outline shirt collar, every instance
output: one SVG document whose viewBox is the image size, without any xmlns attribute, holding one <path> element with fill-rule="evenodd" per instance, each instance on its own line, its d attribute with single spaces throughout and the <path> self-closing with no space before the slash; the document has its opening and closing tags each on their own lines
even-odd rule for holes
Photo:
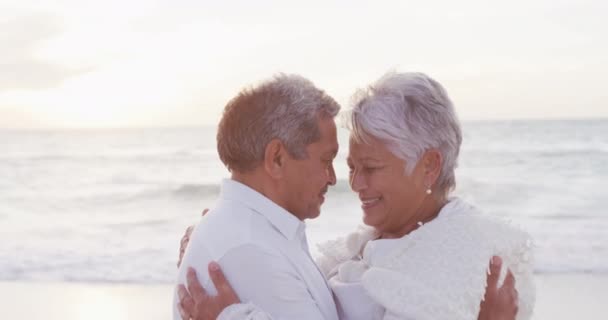
<svg viewBox="0 0 608 320">
<path fill-rule="evenodd" d="M 285 237 L 289 240 L 297 239 L 296 235 L 304 232 L 305 228 L 305 224 L 295 216 L 260 193 L 246 185 L 231 179 L 223 179 L 221 187 L 220 198 L 239 202 L 243 204 L 264 217 Z"/>
</svg>

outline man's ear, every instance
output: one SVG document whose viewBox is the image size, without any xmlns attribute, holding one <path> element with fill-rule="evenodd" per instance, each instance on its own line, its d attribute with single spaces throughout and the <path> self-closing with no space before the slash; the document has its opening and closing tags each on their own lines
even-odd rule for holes
<svg viewBox="0 0 608 320">
<path fill-rule="evenodd" d="M 272 139 L 266 146 L 264 156 L 264 167 L 270 176 L 275 178 L 279 178 L 283 176 L 283 171 L 288 154 L 286 149 L 284 145 L 281 140 L 277 139 Z"/>
<path fill-rule="evenodd" d="M 443 158 L 441 153 L 436 149 L 430 149 L 425 152 L 423 156 L 422 161 L 424 167 L 425 181 L 426 186 L 429 187 L 433 186 L 437 180 L 440 174 L 443 163 Z"/>
</svg>

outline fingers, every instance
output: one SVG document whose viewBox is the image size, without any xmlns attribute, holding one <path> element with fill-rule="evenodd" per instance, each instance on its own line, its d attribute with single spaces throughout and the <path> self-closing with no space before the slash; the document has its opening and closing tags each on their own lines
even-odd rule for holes
<svg viewBox="0 0 608 320">
<path fill-rule="evenodd" d="M 186 249 L 190 240 L 190 236 L 193 230 L 194 226 L 190 225 L 186 230 L 181 240 L 180 241 L 180 248 L 178 260 L 177 264 L 178 268 L 180 266 Z"/>
<path fill-rule="evenodd" d="M 178 305 L 178 310 L 180 314 L 182 320 L 190 320 L 190 316 L 182 309 L 181 303 L 179 304 Z"/>
<path fill-rule="evenodd" d="M 500 299 L 501 303 L 503 303 L 503 308 L 510 311 L 514 318 L 518 311 L 518 293 L 515 287 L 515 278 L 512 272 L 508 270 L 504 281 L 501 287 L 498 292 Z"/>
<path fill-rule="evenodd" d="M 507 274 L 503 283 L 502 288 L 505 289 L 511 290 L 515 290 L 515 280 L 514 276 L 510 270 L 508 270 Z"/>
<path fill-rule="evenodd" d="M 182 247 L 180 247 L 180 250 L 177 263 L 177 267 L 179 268 L 182 262 L 185 251 L 186 250 Z"/>
<path fill-rule="evenodd" d="M 178 306 L 179 313 L 183 320 L 189 320 L 191 315 L 194 310 L 194 302 L 185 287 L 185 286 L 180 284 L 177 289 L 178 296 L 180 300 Z"/>
<path fill-rule="evenodd" d="M 501 289 L 509 293 L 510 299 L 512 302 L 516 304 L 518 300 L 518 293 L 515 287 L 515 278 L 513 274 L 509 269 L 508 271 L 502 286 Z"/>
<path fill-rule="evenodd" d="M 502 259 L 498 256 L 493 256 L 490 262 L 489 271 L 489 273 L 487 277 L 487 288 L 489 289 L 493 289 L 497 287 L 498 279 L 499 281 L 500 272 L 502 264 Z"/>
<path fill-rule="evenodd" d="M 180 250 L 180 251 L 177 263 L 177 267 L 179 268 L 181 264 L 183 256 L 184 251 Z"/>
<path fill-rule="evenodd" d="M 236 293 L 231 286 L 225 277 L 217 262 L 211 262 L 208 267 L 210 276 L 212 281 L 218 292 L 218 296 L 221 296 L 225 298 L 229 301 L 234 303 L 240 301 Z"/>
<path fill-rule="evenodd" d="M 204 300 L 207 296 L 207 295 L 204 289 L 198 280 L 195 270 L 193 268 L 189 267 L 187 273 L 187 282 L 188 290 L 190 294 L 194 300 L 196 302 Z"/>
<path fill-rule="evenodd" d="M 209 209 L 207 208 L 203 210 L 202 215 L 203 216 L 204 216 L 208 213 Z"/>
<path fill-rule="evenodd" d="M 188 226 L 180 242 L 180 246 L 185 249 L 185 247 L 187 247 L 188 242 L 194 227 L 194 225 L 189 225 L 191 226 Z"/>
<path fill-rule="evenodd" d="M 185 251 L 186 247 L 187 248 L 190 238 L 192 232 L 194 227 L 195 226 L 191 225 L 186 230 L 183 236 L 180 241 L 180 251 Z"/>
</svg>

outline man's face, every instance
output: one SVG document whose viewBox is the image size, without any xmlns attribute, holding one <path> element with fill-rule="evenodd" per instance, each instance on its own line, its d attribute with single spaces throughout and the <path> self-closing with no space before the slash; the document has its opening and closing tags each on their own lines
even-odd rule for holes
<svg viewBox="0 0 608 320">
<path fill-rule="evenodd" d="M 333 118 L 327 117 L 321 117 L 317 121 L 321 135 L 320 140 L 306 146 L 307 156 L 305 159 L 291 159 L 290 164 L 286 169 L 286 186 L 287 209 L 298 218 L 302 220 L 312 218 L 316 218 L 320 213 L 320 208 L 325 199 L 325 195 L 329 186 L 335 185 L 336 179 L 333 163 L 338 151 L 337 130 Z"/>
</svg>

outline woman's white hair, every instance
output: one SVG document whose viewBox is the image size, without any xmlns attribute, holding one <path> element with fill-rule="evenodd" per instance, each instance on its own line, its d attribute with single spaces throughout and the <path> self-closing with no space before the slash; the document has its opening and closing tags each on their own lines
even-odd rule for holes
<svg viewBox="0 0 608 320">
<path fill-rule="evenodd" d="M 455 170 L 462 138 L 460 125 L 452 103 L 447 94 L 446 90 L 436 81 L 422 73 L 399 73 L 391 72 L 386 74 L 366 89 L 360 90 L 354 95 L 352 101 L 353 107 L 347 120 L 347 126 L 351 131 L 352 137 L 357 141 L 366 143 L 369 136 L 374 137 L 384 142 L 392 153 L 406 162 L 406 174 L 411 174 L 416 164 L 425 151 L 432 148 L 439 150 L 443 159 L 441 171 L 435 186 L 441 190 L 448 192 L 455 187 Z"/>
</svg>

